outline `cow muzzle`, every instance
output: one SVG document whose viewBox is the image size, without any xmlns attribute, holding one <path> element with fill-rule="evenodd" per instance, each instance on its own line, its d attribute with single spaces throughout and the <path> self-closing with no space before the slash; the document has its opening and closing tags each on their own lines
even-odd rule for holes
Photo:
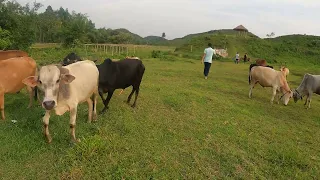
<svg viewBox="0 0 320 180">
<path fill-rule="evenodd" d="M 44 101 L 43 103 L 43 107 L 47 110 L 52 110 L 55 106 L 55 101 Z"/>
</svg>

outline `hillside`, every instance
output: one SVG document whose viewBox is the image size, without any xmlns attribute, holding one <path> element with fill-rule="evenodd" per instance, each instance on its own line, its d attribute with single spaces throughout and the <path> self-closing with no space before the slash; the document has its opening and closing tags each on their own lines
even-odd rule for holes
<svg viewBox="0 0 320 180">
<path fill-rule="evenodd" d="M 122 28 L 117 29 L 113 30 L 115 31 L 127 34 L 128 36 L 129 34 L 130 39 L 130 43 L 137 44 L 145 44 L 145 42 L 144 38 L 143 38 L 140 36 L 136 34 L 129 31 L 129 30 Z"/>
<path fill-rule="evenodd" d="M 169 45 L 169 41 L 167 39 L 157 36 L 148 36 L 144 38 L 145 43 L 152 45 Z"/>
<path fill-rule="evenodd" d="M 211 42 L 215 48 L 222 48 L 227 49 L 229 54 L 229 58 L 233 58 L 237 51 L 241 56 L 245 53 L 248 53 L 249 57 L 254 58 L 266 58 L 269 62 L 280 63 L 290 62 L 293 63 L 299 63 L 303 59 L 307 60 L 310 63 L 315 64 L 319 64 L 320 50 L 320 37 L 315 36 L 299 35 L 291 35 L 274 38 L 262 39 L 256 36 L 251 34 L 245 37 L 230 33 L 216 31 L 215 33 L 205 33 L 198 35 L 192 36 L 192 38 L 182 45 L 181 45 L 176 48 L 176 52 L 181 53 L 193 54 L 198 56 L 202 54 L 203 50 L 207 46 L 208 42 Z M 193 52 L 191 53 L 190 50 L 191 44 L 193 47 Z"/>
</svg>

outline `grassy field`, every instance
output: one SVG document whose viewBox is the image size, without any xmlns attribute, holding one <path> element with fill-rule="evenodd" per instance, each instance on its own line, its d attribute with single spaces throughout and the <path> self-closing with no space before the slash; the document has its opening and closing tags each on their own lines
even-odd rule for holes
<svg viewBox="0 0 320 180">
<path fill-rule="evenodd" d="M 147 56 L 143 60 L 146 68 L 136 109 L 123 102 L 130 93 L 131 88 L 126 89 L 120 96 L 117 90 L 110 103 L 107 113 L 99 116 L 97 123 L 87 124 L 87 104 L 79 105 L 76 134 L 82 141 L 76 145 L 70 144 L 68 113 L 60 117 L 53 115 L 50 120 L 50 131 L 53 138 L 52 144 L 47 144 L 42 133 L 42 121 L 43 109 L 39 106 L 27 109 L 28 97 L 25 91 L 19 94 L 6 95 L 5 99 L 7 121 L 0 121 L 0 179 L 166 179 L 317 179 L 320 175 L 320 138 L 319 97 L 314 95 L 310 110 L 304 109 L 302 100 L 296 103 L 291 100 L 287 106 L 270 103 L 271 89 L 258 86 L 253 90 L 253 99 L 248 99 L 248 64 L 234 64 L 230 62 L 214 62 L 208 80 L 204 80 L 202 75 L 203 67 L 199 60 L 178 58 L 170 59 L 152 59 Z M 288 78 L 290 88 L 297 88 L 305 72 L 320 73 L 319 68 L 315 66 L 308 68 L 289 64 L 290 74 Z M 66 55 L 67 51 L 44 50 L 29 53 L 41 64 L 46 64 Z M 98 110 L 104 108 L 99 98 Z M 49 57 L 51 53 L 56 53 L 55 58 Z M 18 120 L 13 124 L 11 120 Z"/>
</svg>

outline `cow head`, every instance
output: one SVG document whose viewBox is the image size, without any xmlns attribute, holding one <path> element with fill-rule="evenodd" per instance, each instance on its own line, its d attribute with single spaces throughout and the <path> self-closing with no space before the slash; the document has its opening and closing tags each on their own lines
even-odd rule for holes
<svg viewBox="0 0 320 180">
<path fill-rule="evenodd" d="M 302 96 L 297 90 L 294 90 L 293 95 L 294 100 L 295 104 L 300 98 L 302 100 L 303 97 Z"/>
<path fill-rule="evenodd" d="M 293 91 L 291 90 L 287 92 L 282 95 L 281 99 L 283 99 L 283 104 L 286 106 L 290 100 L 293 96 Z"/>
<path fill-rule="evenodd" d="M 31 76 L 23 80 L 23 83 L 31 87 L 33 87 L 38 86 L 40 90 L 42 90 L 43 91 L 45 95 L 42 104 L 43 108 L 47 110 L 51 110 L 55 107 L 57 106 L 58 95 L 61 88 L 62 89 L 66 89 L 65 86 L 70 83 L 75 79 L 75 77 L 69 74 L 68 70 L 62 67 L 57 66 L 53 65 L 49 65 L 47 66 L 43 66 L 40 70 L 38 76 Z"/>
</svg>

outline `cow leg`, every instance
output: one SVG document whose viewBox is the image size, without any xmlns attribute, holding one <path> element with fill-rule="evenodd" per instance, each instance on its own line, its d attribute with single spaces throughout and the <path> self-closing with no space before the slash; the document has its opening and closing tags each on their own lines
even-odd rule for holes
<svg viewBox="0 0 320 180">
<path fill-rule="evenodd" d="M 249 98 L 252 98 L 252 91 L 256 83 L 251 82 L 249 92 Z"/>
<path fill-rule="evenodd" d="M 72 139 L 72 141 L 76 143 L 76 142 L 80 142 L 80 140 L 78 139 L 76 139 L 75 132 L 76 121 L 77 111 L 77 107 L 74 107 L 70 109 L 70 132 Z"/>
<path fill-rule="evenodd" d="M 307 98 L 308 102 L 307 107 L 308 110 L 310 108 L 311 100 L 311 98 L 312 94 L 310 92 Z"/>
<path fill-rule="evenodd" d="M 30 108 L 32 106 L 33 102 L 34 91 L 33 88 L 32 88 L 28 86 L 26 86 L 26 88 L 29 94 L 29 104 L 27 108 Z"/>
<path fill-rule="evenodd" d="M 93 100 L 90 98 L 87 99 L 88 107 L 88 122 L 91 123 L 92 119 L 93 105 Z"/>
<path fill-rule="evenodd" d="M 0 106 L 1 116 L 3 120 L 5 120 L 4 105 L 4 92 L 0 92 Z"/>
<path fill-rule="evenodd" d="M 281 93 L 277 92 L 277 104 L 280 104 L 280 94 Z"/>
<path fill-rule="evenodd" d="M 103 91 L 99 89 L 98 92 L 104 104 L 105 100 L 103 96 Z"/>
<path fill-rule="evenodd" d="M 134 102 L 132 106 L 133 108 L 136 107 L 136 103 L 139 93 L 139 88 L 137 88 L 135 92 L 135 98 Z"/>
<path fill-rule="evenodd" d="M 305 106 L 306 106 L 308 99 L 309 95 L 307 95 L 304 105 Z"/>
<path fill-rule="evenodd" d="M 95 122 L 97 118 L 97 110 L 96 112 L 97 103 L 98 91 L 96 90 L 93 94 L 93 99 L 92 97 L 93 101 L 93 116 L 92 118 Z"/>
<path fill-rule="evenodd" d="M 108 105 L 112 96 L 114 92 L 114 90 L 110 90 L 108 93 L 108 95 L 105 101 L 104 102 L 104 106 L 105 106 L 103 110 L 100 112 L 103 113 L 109 108 Z"/>
<path fill-rule="evenodd" d="M 272 97 L 270 103 L 273 104 L 274 98 L 276 96 L 277 92 L 277 87 L 273 87 L 273 92 Z"/>
<path fill-rule="evenodd" d="M 48 143 L 51 143 L 52 141 L 51 134 L 50 136 L 48 125 L 49 127 L 50 112 L 51 111 L 46 111 L 44 118 L 43 116 L 44 130 L 44 134 L 46 138 Z"/>
<path fill-rule="evenodd" d="M 128 95 L 127 103 L 129 104 L 131 100 L 132 96 L 135 91 L 135 90 L 134 86 L 133 88 L 129 96 Z"/>
</svg>

